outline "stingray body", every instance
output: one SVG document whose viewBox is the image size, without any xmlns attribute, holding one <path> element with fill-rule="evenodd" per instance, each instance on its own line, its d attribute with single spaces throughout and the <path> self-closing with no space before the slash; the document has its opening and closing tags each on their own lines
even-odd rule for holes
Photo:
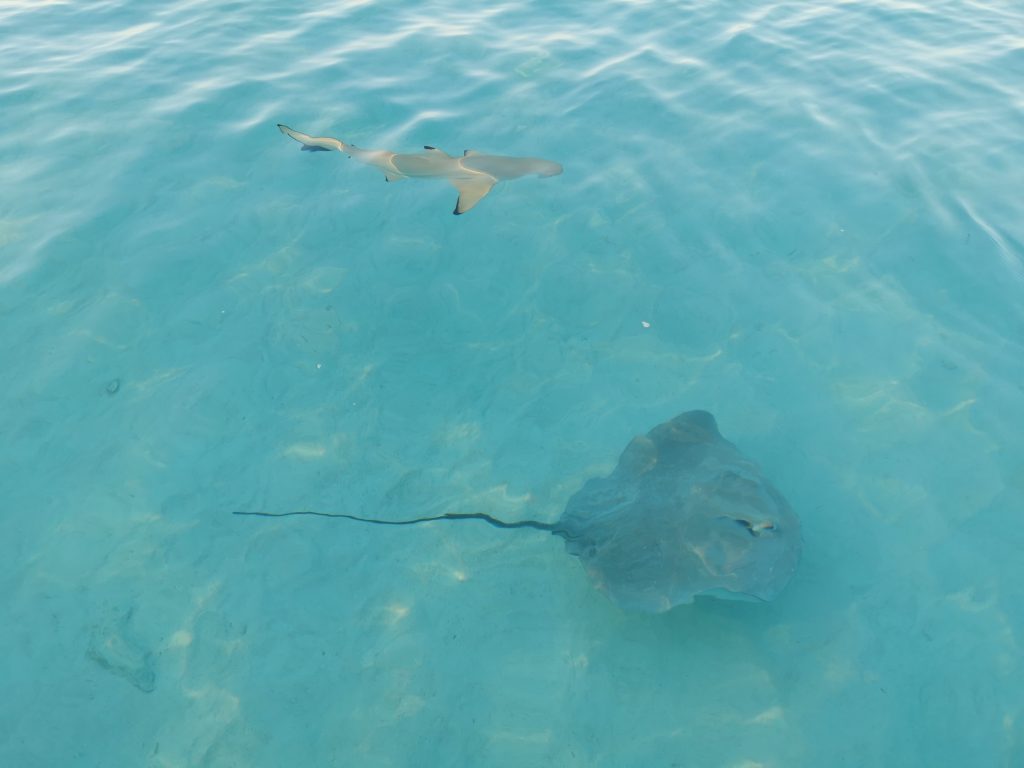
<svg viewBox="0 0 1024 768">
<path fill-rule="evenodd" d="M 558 163 L 537 158 L 490 155 L 467 149 L 462 157 L 454 157 L 434 147 L 426 146 L 423 153 L 407 154 L 381 150 L 363 149 L 335 138 L 310 136 L 278 123 L 281 132 L 301 143 L 303 151 L 339 151 L 358 161 L 378 168 L 383 172 L 387 181 L 392 182 L 410 178 L 435 178 L 447 180 L 459 191 L 459 197 L 453 213 L 459 215 L 471 209 L 500 181 L 519 178 L 528 175 L 546 177 L 561 174 L 563 169 Z"/>
<path fill-rule="evenodd" d="M 784 498 L 761 473 L 758 467 L 720 434 L 713 416 L 705 411 L 690 411 L 652 429 L 646 436 L 637 437 L 627 446 L 613 472 L 606 477 L 590 479 L 569 501 L 557 525 L 569 553 L 579 557 L 593 583 L 623 608 L 648 612 L 662 612 L 702 594 L 729 599 L 771 600 L 779 594 L 797 568 L 802 547 L 799 520 Z"/>
<path fill-rule="evenodd" d="M 531 520 L 506 522 L 482 513 L 451 513 L 434 517 L 394 521 L 370 519 L 346 514 L 307 512 L 280 513 L 236 512 L 261 516 L 312 515 L 342 518 L 385 525 L 409 525 L 438 520 L 481 520 L 502 528 L 529 528 L 547 531 L 564 539 L 567 552 L 579 558 L 594 585 L 625 610 L 656 613 L 690 602 L 699 595 L 742 600 L 772 600 L 786 586 L 798 565 L 802 546 L 799 520 L 788 504 L 754 464 L 719 433 L 714 417 L 705 411 L 688 411 L 634 439 L 626 448 L 611 475 L 590 479 L 570 499 L 561 517 L 554 524 Z"/>
</svg>

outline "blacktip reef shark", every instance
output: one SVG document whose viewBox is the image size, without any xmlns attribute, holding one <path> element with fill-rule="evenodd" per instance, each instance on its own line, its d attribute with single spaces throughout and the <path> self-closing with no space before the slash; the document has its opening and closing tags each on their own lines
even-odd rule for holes
<svg viewBox="0 0 1024 768">
<path fill-rule="evenodd" d="M 302 144 L 301 151 L 339 151 L 361 162 L 378 168 L 384 173 L 386 181 L 393 182 L 408 178 L 436 178 L 448 180 L 460 193 L 453 214 L 460 215 L 472 209 L 499 182 L 532 174 L 542 177 L 558 176 L 563 170 L 561 164 L 538 158 L 489 155 L 466 149 L 462 157 L 454 157 L 432 146 L 424 146 L 424 152 L 415 154 L 396 153 L 391 151 L 363 149 L 332 137 L 314 137 L 294 130 L 282 124 L 278 124 L 279 131 Z"/>
</svg>

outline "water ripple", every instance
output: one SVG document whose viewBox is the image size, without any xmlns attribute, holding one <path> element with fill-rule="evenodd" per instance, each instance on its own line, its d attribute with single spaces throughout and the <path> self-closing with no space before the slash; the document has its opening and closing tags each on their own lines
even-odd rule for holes
<svg viewBox="0 0 1024 768">
<path fill-rule="evenodd" d="M 230 764 L 651 765 L 695 760 L 724 765 L 1021 765 L 1022 527 L 1009 516 L 1024 506 L 1024 215 L 1024 12 L 1018 3 L 825 0 L 817 3 L 608 0 L 598 3 L 361 0 L 304 4 L 112 1 L 0 3 L 0 351 L 0 515 L 6 515 L 0 545 L 0 656 L 10 694 L 0 704 L 0 765 Z M 362 530 L 237 529 L 219 513 L 243 504 L 270 509 L 323 508 L 405 516 L 425 509 L 551 520 L 585 479 L 608 469 L 629 437 L 687 407 L 709 407 L 787 493 L 807 523 L 807 560 L 785 601 L 755 610 L 700 604 L 647 624 L 612 614 L 545 544 L 438 526 L 382 541 Z M 378 172 L 333 154 L 301 153 L 275 130 L 278 121 L 366 146 L 411 151 L 423 145 L 552 158 L 566 166 L 562 177 L 501 183 L 469 216 L 450 216 L 456 191 L 444 183 L 384 184 Z M 146 669 L 146 692 L 124 683 Z"/>
</svg>

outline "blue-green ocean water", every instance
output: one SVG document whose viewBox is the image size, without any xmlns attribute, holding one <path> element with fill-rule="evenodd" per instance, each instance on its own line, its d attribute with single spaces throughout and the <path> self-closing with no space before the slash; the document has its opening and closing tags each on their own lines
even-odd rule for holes
<svg viewBox="0 0 1024 768">
<path fill-rule="evenodd" d="M 4 2 L 0 18 L 0 766 L 246 766 L 560 766 L 778 768 L 785 766 L 1024 766 L 1024 6 L 1014 2 L 426 2 Z M 787 496 L 804 523 L 804 561 L 787 591 L 770 605 L 701 600 L 657 616 L 624 614 L 594 589 L 557 538 L 466 523 L 391 529 L 332 520 L 233 518 L 232 509 L 340 511 L 394 518 L 457 511 L 553 521 L 586 478 L 609 471 L 630 437 L 690 408 L 705 408 Z M 451 216 L 456 192 L 444 182 L 383 183 L 380 173 L 334 153 L 300 153 L 274 123 L 373 147 L 414 152 L 421 145 L 550 158 L 565 165 L 564 176 L 502 183 L 467 216 Z"/>
</svg>

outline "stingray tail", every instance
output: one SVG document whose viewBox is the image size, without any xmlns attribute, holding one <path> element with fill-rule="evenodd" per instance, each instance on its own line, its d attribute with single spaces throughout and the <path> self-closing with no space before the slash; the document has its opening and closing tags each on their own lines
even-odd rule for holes
<svg viewBox="0 0 1024 768">
<path fill-rule="evenodd" d="M 555 524 L 531 520 L 526 520 L 509 522 L 498 519 L 484 513 L 446 513 L 442 515 L 404 520 L 386 520 L 362 517 L 341 513 L 331 513 L 302 510 L 303 511 L 279 512 L 235 511 L 231 514 L 242 516 L 277 517 L 300 516 L 310 516 L 334 518 L 340 518 L 379 525 L 399 526 L 410 525 L 443 520 L 481 520 L 495 527 L 508 529 L 521 528 L 529 528 L 551 532 L 557 535 L 562 535 Z"/>
</svg>

